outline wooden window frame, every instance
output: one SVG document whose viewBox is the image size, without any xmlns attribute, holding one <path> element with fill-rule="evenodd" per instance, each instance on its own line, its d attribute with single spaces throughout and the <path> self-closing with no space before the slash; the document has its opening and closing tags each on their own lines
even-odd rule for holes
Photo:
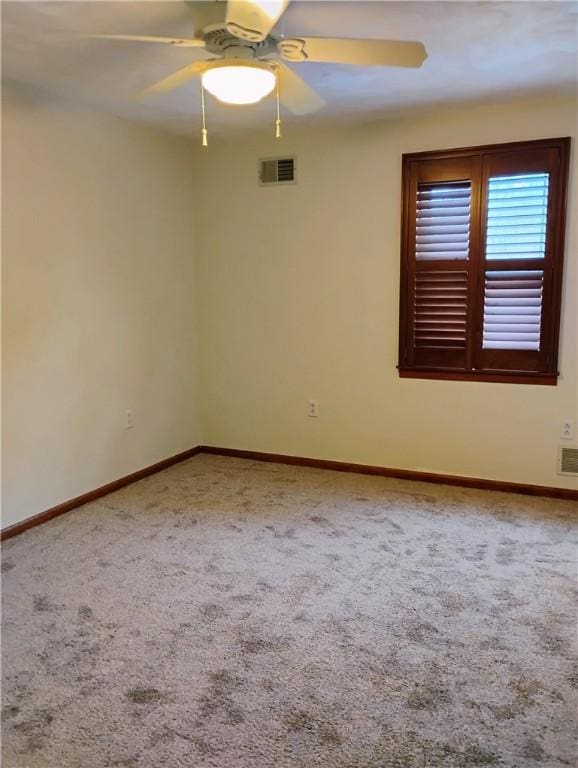
<svg viewBox="0 0 578 768">
<path fill-rule="evenodd" d="M 558 377 L 558 356 L 570 150 L 570 138 L 554 138 L 535 141 L 518 142 L 406 154 L 402 155 L 402 197 L 399 355 L 398 369 L 400 377 L 408 378 L 552 385 L 556 385 Z M 550 179 L 548 203 L 546 249 L 543 263 L 544 275 L 540 348 L 534 356 L 509 350 L 482 350 L 485 272 L 490 269 L 485 254 L 488 179 L 490 166 L 507 167 L 515 154 L 520 157 L 519 172 L 532 171 L 535 158 L 544 157 L 549 166 Z M 467 331 L 463 365 L 451 366 L 432 360 L 415 364 L 417 346 L 414 342 L 414 295 L 416 270 L 433 262 L 417 262 L 414 254 L 415 240 L 416 193 L 418 183 L 460 181 L 459 174 L 452 174 L 452 168 L 468 167 L 471 184 L 470 247 L 467 263 L 468 279 Z M 489 359 L 494 367 L 483 368 L 483 361 Z M 530 359 L 536 370 L 528 370 Z M 517 369 L 517 364 L 526 365 L 526 369 Z M 456 262 L 455 268 L 459 269 L 462 262 Z M 520 260 L 518 269 L 525 269 Z M 461 180 L 467 180 L 463 172 Z"/>
</svg>

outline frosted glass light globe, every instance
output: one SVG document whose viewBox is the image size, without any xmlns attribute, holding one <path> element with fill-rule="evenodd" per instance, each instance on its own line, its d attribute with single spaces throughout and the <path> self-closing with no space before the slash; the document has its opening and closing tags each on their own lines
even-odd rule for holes
<svg viewBox="0 0 578 768">
<path fill-rule="evenodd" d="M 205 89 L 219 100 L 226 103 L 237 105 L 257 103 L 272 92 L 276 83 L 276 77 L 272 70 L 265 64 L 254 62 L 235 63 L 226 60 L 217 63 L 202 74 L 202 84 Z"/>
</svg>

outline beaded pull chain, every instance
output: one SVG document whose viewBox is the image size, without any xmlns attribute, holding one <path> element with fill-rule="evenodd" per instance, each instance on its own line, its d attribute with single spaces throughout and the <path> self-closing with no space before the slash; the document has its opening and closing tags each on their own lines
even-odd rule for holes
<svg viewBox="0 0 578 768">
<path fill-rule="evenodd" d="M 279 140 L 282 136 L 281 131 L 280 106 L 280 75 L 279 70 L 277 67 L 276 78 L 276 96 L 277 114 L 275 126 L 275 138 Z"/>
<path fill-rule="evenodd" d="M 206 118 L 205 101 L 205 97 L 204 88 L 201 81 L 201 97 L 202 119 L 202 147 L 208 147 L 208 141 L 207 137 L 208 133 L 206 127 Z"/>
</svg>

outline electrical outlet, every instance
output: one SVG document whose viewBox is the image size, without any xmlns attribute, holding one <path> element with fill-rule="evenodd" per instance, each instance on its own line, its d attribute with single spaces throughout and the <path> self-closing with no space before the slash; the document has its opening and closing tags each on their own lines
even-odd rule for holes
<svg viewBox="0 0 578 768">
<path fill-rule="evenodd" d="M 318 401 L 314 400 L 309 400 L 307 406 L 307 415 L 310 417 L 319 417 L 319 412 Z"/>
<path fill-rule="evenodd" d="M 563 439 L 573 440 L 575 436 L 575 423 L 569 420 L 563 422 L 560 436 L 562 440 Z"/>
<path fill-rule="evenodd" d="M 133 412 L 131 410 L 127 410 L 126 413 L 125 429 L 130 429 L 134 428 L 135 425 Z"/>
</svg>

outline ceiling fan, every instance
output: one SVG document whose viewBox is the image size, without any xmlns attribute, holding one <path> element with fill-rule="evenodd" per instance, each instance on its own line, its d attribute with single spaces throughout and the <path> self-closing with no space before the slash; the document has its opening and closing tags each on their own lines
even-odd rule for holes
<svg viewBox="0 0 578 768">
<path fill-rule="evenodd" d="M 84 37 L 110 40 L 168 44 L 178 47 L 202 49 L 212 57 L 195 61 L 146 89 L 141 96 L 171 91 L 197 76 L 201 76 L 203 89 L 227 104 L 255 104 L 276 88 L 282 104 L 296 115 L 311 113 L 323 107 L 325 101 L 284 62 L 324 62 L 365 66 L 420 67 L 428 56 L 421 42 L 369 39 L 352 39 L 317 37 L 283 37 L 274 30 L 276 25 L 289 4 L 290 0 L 218 0 L 211 2 L 187 2 L 193 13 L 194 37 L 188 38 L 141 35 L 107 34 L 91 34 Z"/>
</svg>

